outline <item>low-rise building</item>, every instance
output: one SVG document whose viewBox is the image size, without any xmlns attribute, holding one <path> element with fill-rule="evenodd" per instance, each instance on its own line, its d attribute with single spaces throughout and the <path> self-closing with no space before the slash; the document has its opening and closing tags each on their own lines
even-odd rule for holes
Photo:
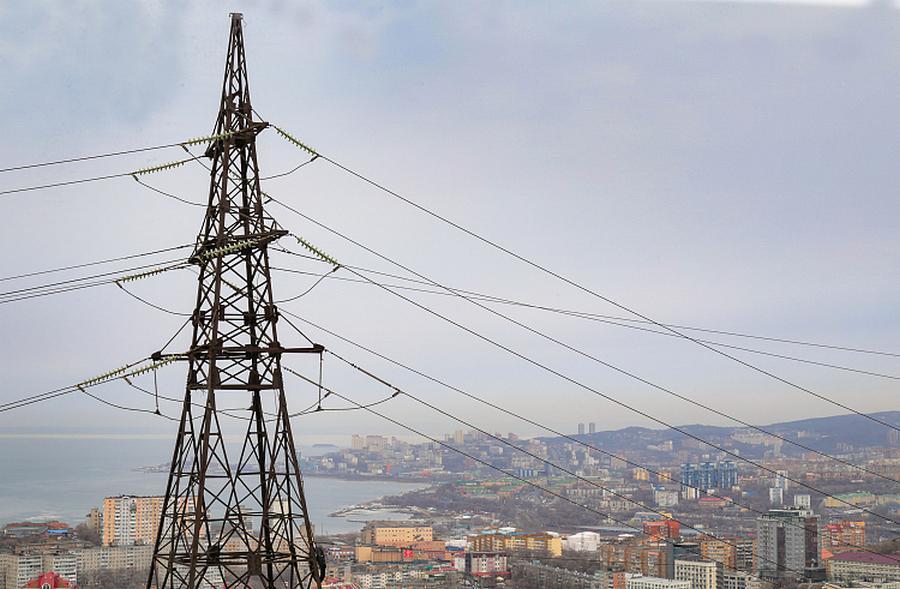
<svg viewBox="0 0 900 589">
<path fill-rule="evenodd" d="M 626 585 L 626 589 L 691 589 L 691 582 L 686 580 L 667 579 L 667 578 L 647 576 L 634 576 L 627 579 Z"/>
<path fill-rule="evenodd" d="M 529 561 L 527 562 L 517 562 L 513 569 L 512 578 L 516 585 L 522 584 L 528 586 L 540 587 L 544 589 L 625 589 L 624 573 L 604 570 L 587 572 L 563 567 L 538 561 Z"/>
<path fill-rule="evenodd" d="M 528 533 L 512 532 L 489 531 L 469 538 L 471 549 L 476 552 L 515 552 L 557 557 L 562 555 L 562 542 L 559 535 L 547 532 Z"/>
<path fill-rule="evenodd" d="M 408 525 L 369 523 L 363 529 L 361 535 L 361 544 L 377 546 L 393 546 L 398 547 L 409 546 L 417 542 L 433 541 L 433 530 L 431 526 Z"/>
<path fill-rule="evenodd" d="M 858 551 L 854 551 L 837 554 L 825 561 L 828 580 L 839 583 L 848 583 L 856 581 L 879 582 L 900 581 L 900 557 L 897 556 Z"/>
<path fill-rule="evenodd" d="M 695 560 L 675 560 L 674 565 L 675 580 L 689 581 L 691 584 L 691 589 L 717 589 L 717 566 L 715 562 Z"/>
<path fill-rule="evenodd" d="M 510 572 L 506 554 L 495 552 L 480 552 L 468 551 L 461 554 L 456 554 L 454 558 L 454 568 L 459 571 L 475 577 L 506 577 L 510 576 Z"/>
<path fill-rule="evenodd" d="M 718 580 L 718 589 L 762 589 L 762 581 L 748 572 L 731 570 L 731 571 L 726 570 L 721 573 Z"/>
<path fill-rule="evenodd" d="M 569 536 L 563 539 L 563 549 L 581 552 L 596 552 L 600 544 L 601 537 L 598 533 L 589 531 L 583 531 Z"/>
</svg>

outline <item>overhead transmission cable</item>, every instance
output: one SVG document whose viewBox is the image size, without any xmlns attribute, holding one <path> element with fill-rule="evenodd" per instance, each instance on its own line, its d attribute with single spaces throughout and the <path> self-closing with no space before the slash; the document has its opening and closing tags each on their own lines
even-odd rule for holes
<svg viewBox="0 0 900 589">
<path fill-rule="evenodd" d="M 282 312 L 346 343 L 440 386 L 528 424 L 539 428 L 566 440 L 636 468 L 641 468 L 654 475 L 661 481 L 667 480 L 672 481 L 670 476 L 653 468 L 559 431 L 549 426 L 515 412 L 501 405 L 487 400 L 412 367 L 333 331 L 285 309 L 281 309 Z M 740 507 L 761 515 L 766 515 L 766 512 L 756 509 L 750 505 L 729 497 L 725 497 L 713 491 L 701 488 L 682 481 L 680 485 L 718 498 L 727 500 Z M 390 388 L 396 388 L 388 382 L 340 355 L 330 348 L 325 351 L 349 366 Z M 864 546 L 848 545 L 852 548 L 867 550 Z"/>
<path fill-rule="evenodd" d="M 149 275 L 187 267 L 181 260 L 169 260 L 164 262 L 154 263 L 62 281 L 17 289 L 0 293 L 0 304 L 9 303 L 100 286 L 117 283 L 124 280 L 140 278 Z M 134 274 L 124 274 L 149 269 L 151 270 Z"/>
<path fill-rule="evenodd" d="M 467 294 L 474 292 L 453 287 L 449 287 L 458 292 L 465 293 L 470 298 L 491 304 L 499 304 L 517 306 L 554 313 L 578 319 L 587 320 L 607 325 L 615 326 L 668 337 L 678 337 L 668 332 L 619 321 L 632 321 L 617 316 L 618 321 L 602 318 L 603 316 L 581 311 L 575 311 L 522 302 L 481 293 Z M 710 340 L 702 340 L 709 344 L 790 361 L 893 380 L 900 380 L 900 376 L 800 357 Z M 385 285 L 399 290 L 444 296 L 457 296 L 447 291 L 397 284 L 384 283 Z M 427 282 L 348 264 L 348 267 L 370 274 L 379 275 L 387 274 L 397 279 L 417 284 Z M 271 266 L 271 270 L 320 278 L 320 273 L 275 266 Z M 372 286 L 368 281 L 356 278 L 326 274 L 326 279 Z M 313 256 L 309 256 L 281 248 L 271 250 L 320 261 Z"/>
<path fill-rule="evenodd" d="M 111 263 L 176 251 L 194 246 L 191 244 L 185 244 L 151 251 L 81 263 L 49 269 L 24 273 L 18 275 L 8 276 L 0 278 L 1 282 L 66 271 Z"/>
<path fill-rule="evenodd" d="M 36 403 L 42 402 L 78 391 L 128 377 L 140 375 L 175 361 L 176 357 L 164 357 L 159 360 L 153 360 L 149 365 L 137 368 L 136 367 L 150 358 L 145 358 L 125 365 L 116 369 L 80 382 L 75 384 L 11 401 L 0 403 L 0 413 L 18 409 Z"/>
<path fill-rule="evenodd" d="M 176 142 L 174 143 L 114 151 L 105 153 L 74 157 L 42 162 L 17 165 L 4 168 L 0 168 L 0 173 L 58 165 L 128 155 L 157 150 L 180 147 L 186 142 Z M 190 140 L 189 141 L 194 142 L 197 140 Z"/>
<path fill-rule="evenodd" d="M 659 322 L 627 305 L 623 304 L 555 271 L 489 239 L 387 187 L 335 160 L 322 154 L 301 142 L 279 127 L 273 126 L 280 135 L 296 146 L 314 155 L 387 194 L 452 227 L 540 271 L 643 320 L 671 332 L 679 337 L 694 343 L 719 355 L 784 384 L 858 415 L 893 430 L 900 432 L 900 428 L 888 422 L 834 400 L 813 390 L 699 340 L 669 325 Z"/>
<path fill-rule="evenodd" d="M 670 327 L 733 337 L 855 353 L 900 358 L 900 353 L 873 349 L 852 347 L 801 340 L 780 338 L 725 330 L 667 323 Z M 632 323 L 644 325 L 653 325 L 653 323 L 638 319 L 562 308 L 522 301 L 476 291 L 453 287 L 453 290 L 469 295 L 476 299 L 556 313 L 585 319 Z M 431 286 L 429 281 L 358 266 L 348 266 L 368 273 L 416 284 Z M 408 286 L 393 285 L 399 288 L 420 292 L 445 296 L 456 296 L 446 291 L 430 289 L 414 289 Z M 281 247 L 277 247 L 272 250 L 322 263 L 317 257 L 295 252 Z M 311 275 L 318 275 L 293 269 L 273 267 L 274 270 Z M 335 280 L 359 283 L 366 283 L 364 281 L 346 277 L 331 276 Z M 663 334 L 672 337 L 679 337 L 671 333 L 657 330 L 648 330 L 653 333 Z M 714 345 L 728 345 L 716 341 Z M 708 340 L 703 340 L 707 343 L 713 343 Z"/>
<path fill-rule="evenodd" d="M 631 405 L 596 388 L 585 384 L 551 367 L 462 324 L 388 288 L 383 287 L 387 292 L 391 292 L 410 303 L 435 316 L 444 320 L 474 336 L 568 382 L 586 390 L 636 414 L 669 428 L 695 440 L 718 450 L 732 457 L 756 466 L 773 474 L 779 474 L 775 470 L 742 456 L 736 452 L 727 449 L 690 432 L 683 427 L 677 426 Z M 900 482 L 893 478 L 829 454 L 813 450 L 816 453 L 853 468 L 880 478 L 899 484 Z M 795 478 L 782 475 L 784 479 L 821 493 L 821 491 Z M 896 524 L 900 522 L 888 517 L 869 510 L 864 510 L 876 516 Z M 859 508 L 848 501 L 842 501 L 849 506 Z M 773 433 L 773 437 L 779 437 Z"/>
<path fill-rule="evenodd" d="M 177 167 L 203 156 L 192 156 L 191 158 L 126 172 L 96 176 L 52 183 L 14 188 L 0 191 L 0 196 L 6 195 L 74 185 L 131 176 L 136 178 L 136 176 L 157 172 Z M 187 146 L 219 141 L 241 131 L 227 131 L 221 134 L 195 138 L 182 142 L 159 147 L 172 147 L 179 146 L 187 149 Z M 82 161 L 86 159 L 95 159 L 99 157 L 108 157 L 110 154 L 102 154 L 98 156 L 87 156 L 83 158 L 71 158 L 67 160 L 58 160 L 54 162 L 45 162 L 14 167 L 0 170 L 0 172 L 65 163 L 72 161 Z"/>
<path fill-rule="evenodd" d="M 345 266 L 346 271 L 427 312 L 486 342 L 586 390 L 642 416 L 667 427 L 678 428 L 671 424 L 625 403 L 619 399 L 576 380 L 556 370 L 474 330 L 400 293 L 373 280 L 364 274 L 349 267 Z M 900 484 L 900 481 L 845 460 L 814 449 L 803 444 L 775 434 L 675 392 L 660 386 L 590 355 L 484 305 L 476 301 L 468 301 L 510 321 L 532 332 L 615 370 L 661 391 L 758 431 L 783 439 L 787 442 L 861 471 Z M 380 258 L 416 276 L 450 292 L 454 291 L 357 241 L 315 220 L 294 208 L 270 196 L 274 202 L 294 212 L 305 219 Z M 680 432 L 745 461 L 739 454 L 732 452 L 703 440 L 681 428 Z M 455 293 L 461 298 L 468 300 L 463 294 Z"/>
<path fill-rule="evenodd" d="M 614 489 L 582 476 L 568 468 L 552 461 L 485 430 L 464 419 L 401 388 L 363 368 L 341 357 L 333 351 L 329 351 L 330 354 L 369 378 L 394 391 L 394 396 L 402 395 L 428 408 L 512 449 L 528 456 L 550 467 L 561 471 L 581 482 L 602 490 L 617 498 L 633 503 L 643 509 L 677 522 L 686 528 L 736 547 L 734 544 L 709 532 L 695 527 L 685 521 L 626 496 Z M 847 547 L 856 548 L 872 553 L 875 551 L 852 544 Z M 313 382 L 309 378 L 295 372 L 291 372 L 307 382 Z M 895 562 L 900 562 L 900 557 L 894 557 Z M 758 510 L 753 510 L 757 513 L 766 514 Z M 797 528 L 806 529 L 802 525 Z"/>
<path fill-rule="evenodd" d="M 631 412 L 669 428 L 732 457 L 775 475 L 779 474 L 774 470 L 694 434 L 684 428 L 673 424 L 588 385 L 518 351 L 503 344 L 420 303 L 386 287 L 347 267 L 347 271 L 369 281 L 373 284 L 440 319 L 520 359 L 604 399 Z M 900 481 L 828 454 L 819 452 L 822 456 L 875 476 L 900 484 Z M 784 476 L 785 479 L 820 493 L 827 494 L 795 478 Z M 900 523 L 892 519 L 869 510 L 868 512 L 893 523 Z M 858 507 L 845 500 L 836 499 L 850 506 Z M 334 262 L 329 256 L 328 261 Z"/>
</svg>

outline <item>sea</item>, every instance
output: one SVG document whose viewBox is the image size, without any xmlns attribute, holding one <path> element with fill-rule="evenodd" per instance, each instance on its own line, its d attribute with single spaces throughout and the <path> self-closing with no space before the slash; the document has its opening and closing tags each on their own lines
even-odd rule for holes
<svg viewBox="0 0 900 589">
<path fill-rule="evenodd" d="M 141 471 L 143 467 L 161 465 L 171 460 L 173 440 L 163 437 L 120 435 L 13 435 L 0 433 L 0 525 L 15 521 L 60 520 L 75 525 L 83 520 L 91 507 L 100 507 L 104 497 L 126 494 L 137 495 L 161 495 L 165 489 L 167 473 Z M 345 480 L 311 476 L 303 478 L 310 516 L 318 535 L 357 532 L 369 519 L 406 519 L 406 514 L 385 511 L 358 510 L 341 517 L 330 517 L 330 513 L 367 501 L 424 487 L 422 483 L 405 483 L 389 481 Z M 320 455 L 334 447 L 300 446 L 301 454 L 308 456 Z"/>
</svg>

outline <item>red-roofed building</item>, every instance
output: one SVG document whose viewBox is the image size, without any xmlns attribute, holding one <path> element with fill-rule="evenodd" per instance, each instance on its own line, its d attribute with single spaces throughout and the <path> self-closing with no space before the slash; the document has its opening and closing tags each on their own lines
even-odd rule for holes
<svg viewBox="0 0 900 589">
<path fill-rule="evenodd" d="M 57 573 L 51 571 L 43 574 L 38 577 L 31 580 L 25 585 L 25 589 L 76 589 L 76 585 L 63 578 Z"/>
<path fill-rule="evenodd" d="M 680 536 L 680 522 L 673 519 L 657 520 L 647 521 L 643 523 L 643 532 L 651 541 L 670 540 L 677 540 Z"/>
<path fill-rule="evenodd" d="M 823 548 L 827 549 L 834 553 L 843 552 L 857 547 L 864 546 L 866 542 L 865 535 L 865 521 L 841 521 L 839 522 L 827 524 L 822 531 Z"/>
<path fill-rule="evenodd" d="M 826 569 L 829 580 L 845 583 L 853 581 L 884 582 L 891 581 L 900 581 L 900 556 L 858 551 L 838 553 L 826 561 Z"/>
</svg>

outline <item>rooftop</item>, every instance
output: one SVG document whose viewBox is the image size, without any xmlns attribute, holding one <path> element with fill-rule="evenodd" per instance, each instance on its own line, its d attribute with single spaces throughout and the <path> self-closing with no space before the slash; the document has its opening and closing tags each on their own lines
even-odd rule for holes
<svg viewBox="0 0 900 589">
<path fill-rule="evenodd" d="M 848 561 L 862 563 L 879 564 L 892 565 L 900 567 L 900 556 L 874 553 L 870 552 L 856 551 L 850 551 L 837 554 L 833 556 L 832 560 Z"/>
</svg>

